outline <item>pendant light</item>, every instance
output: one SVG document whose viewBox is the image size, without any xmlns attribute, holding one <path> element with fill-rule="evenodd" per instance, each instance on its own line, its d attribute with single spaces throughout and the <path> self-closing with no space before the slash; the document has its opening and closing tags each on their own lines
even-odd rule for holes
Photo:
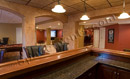
<svg viewBox="0 0 130 79">
<path fill-rule="evenodd" d="M 58 5 L 54 5 L 56 6 L 52 9 L 53 12 L 58 13 L 65 13 L 67 11 L 62 7 L 64 6 L 60 5 L 60 0 L 58 0 Z"/>
<path fill-rule="evenodd" d="M 118 19 L 125 19 L 130 18 L 130 15 L 129 14 L 125 12 L 125 0 L 123 2 L 123 13 L 119 15 L 121 16 L 118 17 Z"/>
<path fill-rule="evenodd" d="M 84 2 L 85 14 L 79 19 L 82 20 L 88 20 L 91 19 L 87 16 L 86 12 L 87 12 L 86 4 L 85 0 L 82 2 Z"/>
</svg>

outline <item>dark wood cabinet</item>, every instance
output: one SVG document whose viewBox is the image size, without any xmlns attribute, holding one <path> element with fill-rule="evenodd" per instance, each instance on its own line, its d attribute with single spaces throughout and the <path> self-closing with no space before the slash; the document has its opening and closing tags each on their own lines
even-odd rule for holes
<svg viewBox="0 0 130 79">
<path fill-rule="evenodd" d="M 129 71 L 118 69 L 117 74 L 117 79 L 130 79 L 130 71 Z"/>
<path fill-rule="evenodd" d="M 118 68 L 106 65 L 104 65 L 100 64 L 99 66 L 98 64 L 97 75 L 97 79 L 130 79 L 130 71 L 125 70 Z"/>
<path fill-rule="evenodd" d="M 111 66 L 102 64 L 98 64 L 98 65 L 90 69 L 77 78 L 75 79 L 130 79 L 130 71 L 126 70 Z"/>
<path fill-rule="evenodd" d="M 104 65 L 98 65 L 98 67 L 97 72 L 98 70 L 97 75 L 98 79 L 116 79 L 116 71 L 115 73 L 116 69 L 116 68 L 111 67 Z"/>
<path fill-rule="evenodd" d="M 94 67 L 90 69 L 77 78 L 75 79 L 96 79 L 96 67 Z"/>
</svg>

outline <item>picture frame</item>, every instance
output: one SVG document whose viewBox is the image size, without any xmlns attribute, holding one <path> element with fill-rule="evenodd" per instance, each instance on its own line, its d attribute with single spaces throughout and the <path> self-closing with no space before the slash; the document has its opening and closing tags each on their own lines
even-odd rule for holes
<svg viewBox="0 0 130 79">
<path fill-rule="evenodd" d="M 109 29 L 108 32 L 108 43 L 114 43 L 114 31 L 116 30 L 112 29 Z"/>
</svg>

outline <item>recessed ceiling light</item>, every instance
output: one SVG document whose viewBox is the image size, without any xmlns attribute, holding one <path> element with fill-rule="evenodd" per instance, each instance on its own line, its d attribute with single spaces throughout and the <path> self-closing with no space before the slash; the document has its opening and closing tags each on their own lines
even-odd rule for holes
<svg viewBox="0 0 130 79">
<path fill-rule="evenodd" d="M 59 22 L 58 25 L 61 25 Z"/>
<path fill-rule="evenodd" d="M 39 27 L 36 27 L 37 30 Z"/>
<path fill-rule="evenodd" d="M 108 19 L 110 19 L 110 17 L 105 18 Z"/>
<path fill-rule="evenodd" d="M 82 22 L 85 23 L 87 22 Z"/>
</svg>

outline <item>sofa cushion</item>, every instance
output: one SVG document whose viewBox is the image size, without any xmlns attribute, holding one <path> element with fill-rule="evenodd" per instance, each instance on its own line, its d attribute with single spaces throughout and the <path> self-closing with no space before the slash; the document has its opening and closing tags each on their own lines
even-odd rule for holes
<svg viewBox="0 0 130 79">
<path fill-rule="evenodd" d="M 32 48 L 33 57 L 40 56 L 39 51 L 39 46 L 34 46 L 30 47 Z"/>
<path fill-rule="evenodd" d="M 58 44 L 56 43 L 54 43 L 54 45 L 56 49 L 57 52 L 60 52 L 60 48 Z"/>
<path fill-rule="evenodd" d="M 34 54 L 33 54 L 31 46 L 27 46 L 26 49 L 27 49 L 26 53 L 27 53 L 29 57 L 34 57 Z"/>
<path fill-rule="evenodd" d="M 63 46 L 64 50 L 63 51 L 69 50 L 68 49 L 67 45 L 69 45 L 67 43 L 63 43 Z"/>
<path fill-rule="evenodd" d="M 45 54 L 44 47 L 45 46 L 39 46 L 38 53 L 39 51 L 39 55 L 44 55 Z"/>
</svg>

